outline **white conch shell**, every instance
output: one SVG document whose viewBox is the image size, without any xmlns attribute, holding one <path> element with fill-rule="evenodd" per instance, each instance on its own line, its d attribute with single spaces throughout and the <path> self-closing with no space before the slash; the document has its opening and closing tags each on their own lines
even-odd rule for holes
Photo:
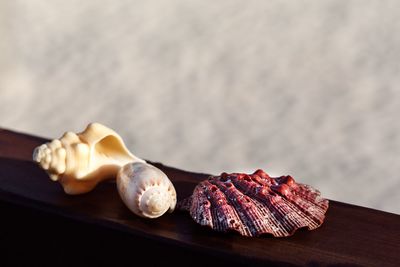
<svg viewBox="0 0 400 267">
<path fill-rule="evenodd" d="M 42 168 L 46 170 L 52 180 L 60 182 L 67 194 L 79 194 L 89 192 L 101 181 L 110 178 L 114 178 L 122 166 L 130 162 L 146 162 L 138 158 L 128 151 L 122 139 L 116 132 L 101 124 L 97 123 L 90 123 L 82 133 L 67 132 L 60 138 L 35 148 L 33 155 L 33 160 L 39 163 Z"/>
<path fill-rule="evenodd" d="M 121 198 L 127 207 L 133 212 L 141 217 L 150 218 L 155 218 L 160 216 L 169 210 L 171 213 L 174 209 L 177 201 L 176 192 L 173 185 L 166 175 L 159 169 L 147 163 L 136 162 L 134 163 L 130 163 L 122 167 L 118 173 L 117 178 L 117 187 Z"/>
</svg>

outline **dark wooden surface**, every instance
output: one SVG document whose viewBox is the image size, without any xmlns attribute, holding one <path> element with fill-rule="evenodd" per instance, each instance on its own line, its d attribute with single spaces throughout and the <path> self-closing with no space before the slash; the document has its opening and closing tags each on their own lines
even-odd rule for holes
<svg viewBox="0 0 400 267">
<path fill-rule="evenodd" d="M 80 241 L 81 248 L 74 247 L 75 253 L 66 253 L 69 260 L 89 246 L 101 252 L 107 242 L 96 240 L 99 236 L 107 236 L 109 240 L 121 236 L 125 241 L 109 241 L 113 242 L 127 242 L 133 246 L 141 242 L 144 249 L 165 250 L 169 256 L 175 252 L 178 258 L 196 257 L 190 265 L 197 262 L 207 261 L 231 263 L 292 266 L 400 266 L 400 216 L 393 214 L 338 202 L 331 200 L 325 223 L 319 229 L 312 231 L 300 230 L 291 237 L 285 238 L 274 238 L 270 236 L 255 238 L 242 237 L 236 234 L 226 234 L 216 233 L 193 222 L 188 214 L 183 212 L 175 212 L 154 220 L 142 219 L 129 212 L 120 200 L 113 182 L 106 182 L 100 185 L 93 191 L 85 195 L 71 196 L 66 195 L 59 184 L 51 181 L 43 171 L 30 161 L 33 148 L 46 140 L 41 138 L 0 129 L 0 198 L 2 210 L 2 221 L 6 221 L 4 214 L 10 217 L 6 231 L 3 226 L 0 237 L 23 247 L 26 242 L 17 239 L 34 235 L 35 229 L 22 231 L 21 220 L 36 219 L 51 223 L 39 231 L 43 235 L 55 235 L 60 232 L 69 233 L 66 238 L 86 236 L 87 241 Z M 208 175 L 183 171 L 156 163 L 155 165 L 164 171 L 174 183 L 179 199 L 189 196 L 195 185 Z M 17 258 L 19 254 L 9 248 L 8 251 Z M 63 229 L 54 229 L 50 225 L 62 225 Z M 13 221 L 17 216 L 28 216 Z M 121 251 L 121 256 L 128 251 Z M 25 228 L 30 229 L 24 221 Z"/>
</svg>

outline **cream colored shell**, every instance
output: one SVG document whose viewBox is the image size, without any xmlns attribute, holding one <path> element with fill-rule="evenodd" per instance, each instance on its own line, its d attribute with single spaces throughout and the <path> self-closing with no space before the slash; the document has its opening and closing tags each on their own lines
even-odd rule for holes
<svg viewBox="0 0 400 267">
<path fill-rule="evenodd" d="M 147 163 L 136 162 L 127 164 L 118 172 L 117 179 L 117 187 L 121 198 L 127 207 L 133 212 L 141 217 L 154 218 L 161 216 L 167 211 L 173 212 L 177 201 L 176 192 L 171 182 L 163 172 L 157 168 Z"/>
<path fill-rule="evenodd" d="M 60 182 L 67 194 L 79 194 L 89 192 L 100 182 L 106 179 L 115 177 L 121 167 L 130 162 L 146 162 L 138 158 L 129 152 L 122 139 L 116 132 L 101 124 L 97 123 L 90 123 L 83 132 L 76 134 L 72 132 L 67 132 L 60 138 L 44 144 L 35 149 L 33 155 L 33 160 L 39 163 L 42 168 L 46 170 L 52 180 Z"/>
</svg>

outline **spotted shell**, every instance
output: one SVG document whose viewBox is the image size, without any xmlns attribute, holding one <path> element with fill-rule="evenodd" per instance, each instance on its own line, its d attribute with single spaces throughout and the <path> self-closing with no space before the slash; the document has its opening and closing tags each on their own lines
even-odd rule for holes
<svg viewBox="0 0 400 267">
<path fill-rule="evenodd" d="M 189 211 L 192 218 L 201 225 L 210 227 L 216 231 L 225 232 L 232 231 L 237 232 L 244 236 L 258 236 L 264 234 L 271 234 L 276 237 L 284 237 L 292 235 L 299 228 L 317 229 L 323 222 L 329 203 L 327 199 L 322 198 L 319 191 L 308 185 L 297 183 L 291 176 L 271 177 L 262 170 L 258 170 L 252 174 L 233 173 L 231 174 L 223 173 L 219 176 L 212 176 L 195 187 L 192 196 L 178 203 L 178 208 Z"/>
</svg>

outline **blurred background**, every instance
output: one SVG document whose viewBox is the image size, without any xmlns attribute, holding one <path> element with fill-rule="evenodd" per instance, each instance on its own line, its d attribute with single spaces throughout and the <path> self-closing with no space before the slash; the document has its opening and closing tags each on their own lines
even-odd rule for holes
<svg viewBox="0 0 400 267">
<path fill-rule="evenodd" d="M 221 172 L 249 172 L 261 167 L 272 175 L 291 174 L 296 180 L 313 185 L 328 198 L 400 214 L 400 123 L 400 3 L 396 1 L 238 1 L 184 0 L 156 1 L 0 0 L 0 127 L 52 138 L 59 137 L 67 130 L 82 131 L 89 122 L 99 121 L 120 133 L 133 153 L 141 157 L 187 170 L 217 174 Z"/>
</svg>

